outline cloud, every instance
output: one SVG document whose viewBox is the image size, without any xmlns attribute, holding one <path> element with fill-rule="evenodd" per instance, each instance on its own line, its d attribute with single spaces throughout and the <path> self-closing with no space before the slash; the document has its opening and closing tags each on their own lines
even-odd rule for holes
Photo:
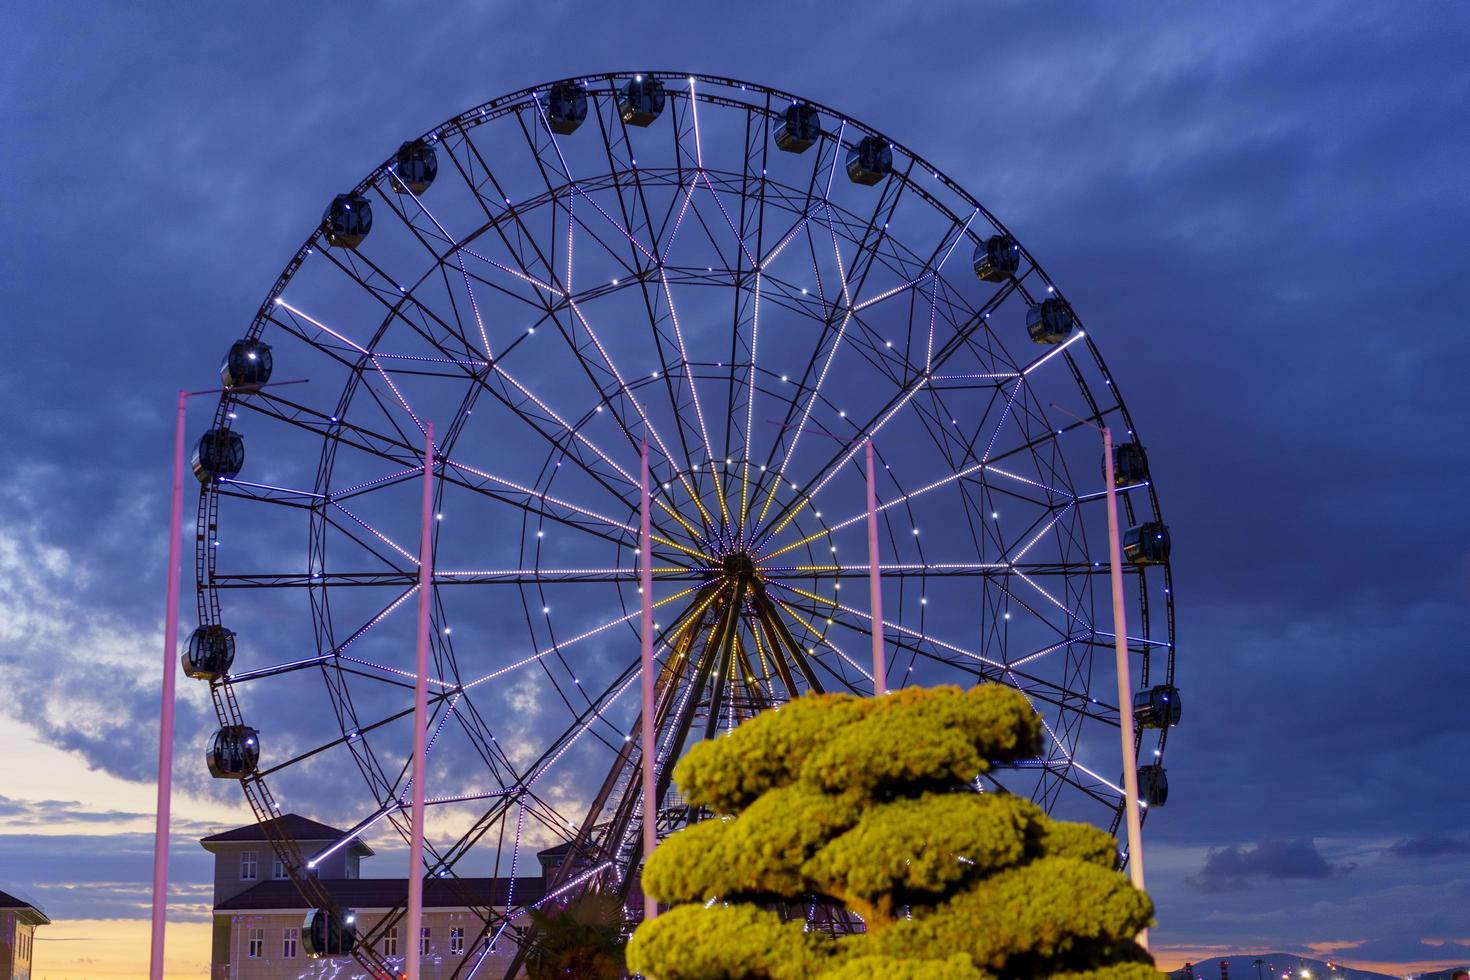
<svg viewBox="0 0 1470 980">
<path fill-rule="evenodd" d="M 0 795 L 0 818 L 9 824 L 26 825 L 51 824 L 60 821 L 76 821 L 86 823 L 108 823 L 153 817 L 152 813 L 145 813 L 114 810 L 87 810 L 80 801 L 40 800 L 18 800 Z"/>
<path fill-rule="evenodd" d="M 1236 891 L 1248 887 L 1251 879 L 1324 879 L 1349 873 L 1356 868 L 1356 864 L 1330 864 L 1318 851 L 1310 837 L 1292 840 L 1265 839 L 1250 848 L 1233 845 L 1209 851 L 1202 869 L 1186 880 L 1204 892 Z"/>
<path fill-rule="evenodd" d="M 1410 938 L 1381 938 L 1335 949 L 1334 955 L 1359 961 L 1374 962 L 1418 962 L 1437 961 L 1460 964 L 1470 960 L 1470 944 L 1452 941 L 1436 943 Z"/>
<path fill-rule="evenodd" d="M 1470 853 L 1470 840 L 1434 833 L 1421 833 L 1397 841 L 1388 847 L 1388 852 L 1400 858 L 1425 858 Z"/>
</svg>

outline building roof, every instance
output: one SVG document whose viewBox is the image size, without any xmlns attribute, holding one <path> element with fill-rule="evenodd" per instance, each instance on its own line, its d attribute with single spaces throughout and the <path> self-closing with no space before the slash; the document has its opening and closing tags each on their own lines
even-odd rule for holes
<svg viewBox="0 0 1470 980">
<path fill-rule="evenodd" d="M 22 918 L 30 920 L 34 924 L 41 925 L 50 924 L 51 920 L 39 908 L 4 891 L 0 891 L 0 909 L 7 910 L 18 910 Z"/>
<path fill-rule="evenodd" d="M 423 892 L 423 908 L 504 907 L 510 894 L 510 878 L 451 878 L 425 880 Z M 358 878 L 353 879 L 321 879 L 320 883 L 339 906 L 356 910 L 369 909 L 388 909 L 407 903 L 407 878 Z M 288 910 L 308 910 L 311 906 L 303 899 L 293 883 L 287 880 L 269 880 L 261 883 L 215 906 L 215 911 Z M 517 905 L 538 901 L 545 895 L 545 880 L 538 876 L 515 878 L 514 899 Z"/>
<path fill-rule="evenodd" d="M 264 823 L 278 826 L 282 835 L 300 842 L 335 842 L 346 836 L 347 832 L 292 813 L 288 813 Z M 208 848 L 210 844 L 266 841 L 265 824 L 251 824 L 202 838 L 200 842 Z M 375 852 L 359 839 L 354 838 L 353 846 L 365 856 L 370 856 Z"/>
</svg>

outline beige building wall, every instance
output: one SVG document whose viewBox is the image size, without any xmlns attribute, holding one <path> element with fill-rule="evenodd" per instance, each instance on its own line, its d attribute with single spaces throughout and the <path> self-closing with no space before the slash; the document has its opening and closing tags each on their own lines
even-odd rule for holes
<svg viewBox="0 0 1470 980">
<path fill-rule="evenodd" d="M 216 969 L 214 980 L 310 980 L 328 977 L 342 980 L 364 976 L 349 957 L 344 960 L 355 970 L 343 973 L 344 959 L 308 960 L 301 938 L 304 911 L 215 913 Z M 467 909 L 425 909 L 422 922 L 430 931 L 428 953 L 420 960 L 422 980 L 448 980 L 465 959 L 483 922 Z M 486 958 L 479 975 L 487 977 L 503 976 L 515 953 L 514 945 L 507 941 L 502 949 Z M 387 954 L 380 939 L 377 949 L 400 970 L 412 950 L 406 938 L 406 926 L 399 920 L 397 955 Z M 360 934 L 371 930 L 389 910 L 355 910 Z M 451 952 L 451 933 L 456 927 L 463 930 L 465 954 Z M 296 940 L 294 957 L 287 955 L 290 949 L 286 936 L 293 929 Z M 259 936 L 259 956 L 252 956 L 251 938 Z M 228 966 L 219 970 L 221 951 Z M 221 938 L 226 949 L 218 949 Z"/>
</svg>

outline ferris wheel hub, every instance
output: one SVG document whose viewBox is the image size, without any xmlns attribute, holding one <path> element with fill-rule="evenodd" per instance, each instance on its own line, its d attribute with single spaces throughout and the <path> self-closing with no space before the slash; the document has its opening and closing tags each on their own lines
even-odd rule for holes
<svg viewBox="0 0 1470 980">
<path fill-rule="evenodd" d="M 726 555 L 723 559 L 722 564 L 724 576 L 731 584 L 735 584 L 742 580 L 749 584 L 757 578 L 757 567 L 754 557 L 747 551 L 737 551 Z"/>
</svg>

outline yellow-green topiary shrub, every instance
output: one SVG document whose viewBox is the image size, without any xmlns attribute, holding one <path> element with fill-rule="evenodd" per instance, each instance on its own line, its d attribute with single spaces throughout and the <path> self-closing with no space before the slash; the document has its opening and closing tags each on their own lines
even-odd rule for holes
<svg viewBox="0 0 1470 980">
<path fill-rule="evenodd" d="M 700 743 L 676 767 L 675 776 L 687 799 L 717 814 L 670 837 L 644 867 L 644 884 L 658 900 L 675 907 L 639 927 L 626 950 L 629 968 L 651 980 L 984 980 L 1054 977 L 1060 980 L 1161 980 L 1134 936 L 1151 921 L 1152 903 L 1114 869 L 1114 839 L 1094 827 L 1053 821 L 1026 799 L 973 790 L 974 778 L 995 762 L 1033 757 L 1040 749 L 1040 722 L 1021 693 L 1002 685 L 982 685 L 967 691 L 956 688 L 909 689 L 874 700 L 842 695 L 808 696 L 758 716 L 724 737 Z M 809 907 L 813 902 L 843 906 L 863 919 L 867 932 L 838 939 L 807 929 L 801 916 L 789 922 L 780 909 Z"/>
</svg>

